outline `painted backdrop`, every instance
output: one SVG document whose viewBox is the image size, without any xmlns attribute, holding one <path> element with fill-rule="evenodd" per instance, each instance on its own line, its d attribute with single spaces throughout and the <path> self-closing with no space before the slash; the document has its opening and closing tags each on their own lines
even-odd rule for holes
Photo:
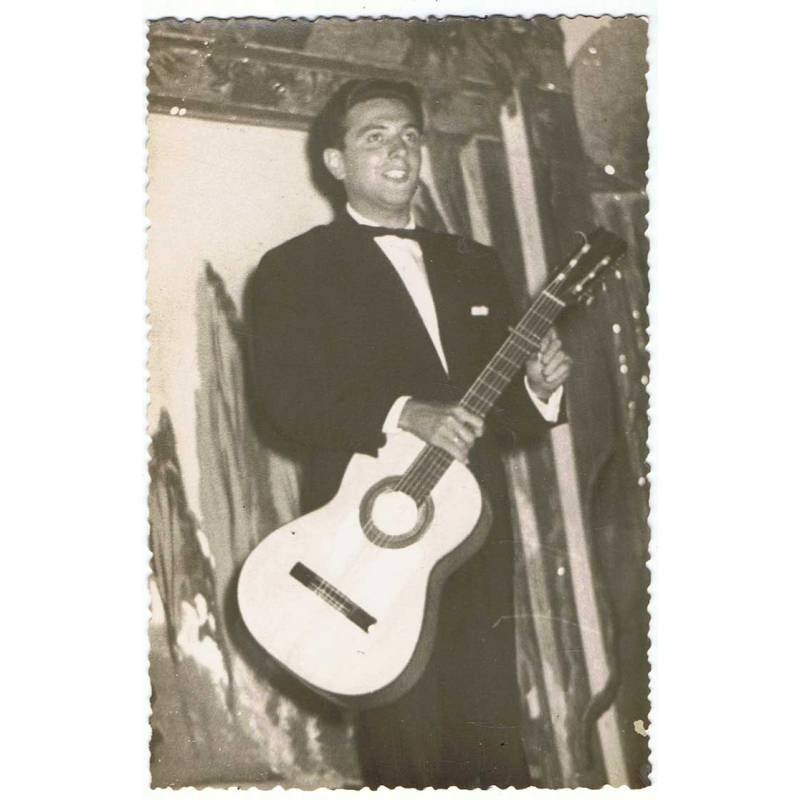
<svg viewBox="0 0 800 800">
<path fill-rule="evenodd" d="M 256 440 L 244 406 L 240 352 L 240 296 L 246 277 L 265 250 L 330 217 L 330 209 L 313 186 L 304 150 L 307 124 L 337 85 L 355 74 L 409 77 L 421 85 L 430 127 L 417 214 L 425 226 L 465 234 L 498 248 L 520 306 L 576 243 L 576 232 L 600 223 L 627 238 L 631 254 L 605 284 L 591 307 L 564 319 L 560 332 L 577 364 L 567 392 L 570 422 L 533 450 L 512 452 L 507 463 L 519 554 L 515 582 L 520 700 L 533 781 L 550 786 L 644 785 L 648 782 L 647 699 L 646 247 L 644 186 L 646 165 L 645 22 L 634 18 L 553 20 L 536 16 L 530 20 L 359 21 L 165 20 L 150 24 L 149 250 L 152 609 L 151 621 L 152 773 L 153 785 L 359 786 L 360 777 L 351 742 L 351 720 L 286 686 L 280 674 L 270 673 L 242 629 L 232 598 L 237 570 L 250 550 L 274 527 L 296 514 L 298 473 L 290 456 Z"/>
</svg>

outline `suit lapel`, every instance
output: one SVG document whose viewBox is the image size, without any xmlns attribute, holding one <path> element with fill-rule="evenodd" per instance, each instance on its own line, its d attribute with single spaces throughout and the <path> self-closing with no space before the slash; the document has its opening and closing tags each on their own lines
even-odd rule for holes
<svg viewBox="0 0 800 800">
<path fill-rule="evenodd" d="M 441 237 L 433 237 L 425 243 L 423 250 L 429 282 L 436 309 L 441 341 L 448 363 L 451 382 L 459 383 L 464 373 L 465 359 L 465 317 L 464 312 L 466 300 L 463 267 L 459 260 L 464 258 L 457 253 L 452 239 Z"/>
<path fill-rule="evenodd" d="M 417 368 L 426 372 L 432 371 L 440 378 L 446 377 L 437 353 L 413 301 L 394 267 L 376 242 L 363 234 L 349 217 L 343 217 L 333 224 L 337 227 L 336 240 L 344 244 L 340 256 L 342 263 L 347 265 L 350 272 L 351 290 L 355 296 L 366 294 L 371 316 L 378 321 L 383 330 L 388 331 L 401 342 L 402 346 L 417 363 Z"/>
</svg>

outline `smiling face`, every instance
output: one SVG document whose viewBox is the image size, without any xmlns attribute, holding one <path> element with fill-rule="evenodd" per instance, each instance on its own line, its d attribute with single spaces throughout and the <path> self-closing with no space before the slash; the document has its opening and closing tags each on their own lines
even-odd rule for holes
<svg viewBox="0 0 800 800">
<path fill-rule="evenodd" d="M 375 98 L 358 103 L 349 110 L 345 118 L 345 132 L 342 149 L 328 148 L 323 153 L 325 164 L 334 177 L 343 182 L 349 203 L 361 214 L 378 223 L 389 226 L 401 227 L 407 223 L 411 201 L 418 182 L 421 159 L 421 133 L 410 109 L 400 100 L 389 98 Z"/>
</svg>

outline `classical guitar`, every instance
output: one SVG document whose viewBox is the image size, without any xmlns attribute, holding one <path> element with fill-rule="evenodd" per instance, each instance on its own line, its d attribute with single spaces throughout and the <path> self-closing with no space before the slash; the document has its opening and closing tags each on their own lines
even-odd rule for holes
<svg viewBox="0 0 800 800">
<path fill-rule="evenodd" d="M 268 654 L 307 685 L 340 704 L 363 708 L 391 701 L 407 691 L 419 677 L 429 658 L 435 630 L 439 593 L 446 577 L 481 547 L 488 531 L 492 513 L 470 468 L 407 432 L 391 435 L 376 457 L 356 453 L 349 463 L 337 494 L 328 504 L 275 530 L 258 545 L 243 565 L 238 584 L 238 602 L 245 625 Z M 528 358 L 537 350 L 542 337 L 565 306 L 588 296 L 588 287 L 598 273 L 625 251 L 624 242 L 600 228 L 589 236 L 538 296 L 459 403 L 483 418 Z"/>
</svg>

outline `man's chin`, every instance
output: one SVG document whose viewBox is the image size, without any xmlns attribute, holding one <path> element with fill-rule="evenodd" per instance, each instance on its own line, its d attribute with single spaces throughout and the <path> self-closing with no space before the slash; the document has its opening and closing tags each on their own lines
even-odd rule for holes
<svg viewBox="0 0 800 800">
<path fill-rule="evenodd" d="M 416 191 L 416 185 L 409 182 L 405 184 L 387 187 L 387 189 L 384 193 L 384 200 L 387 204 L 396 208 L 409 206 Z"/>
</svg>

